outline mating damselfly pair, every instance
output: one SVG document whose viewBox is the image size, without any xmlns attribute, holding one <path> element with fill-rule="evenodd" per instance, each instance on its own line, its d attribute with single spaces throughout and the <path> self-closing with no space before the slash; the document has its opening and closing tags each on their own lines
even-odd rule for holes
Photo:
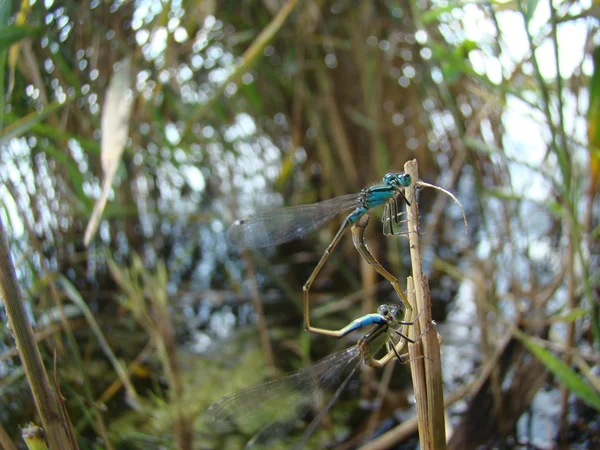
<svg viewBox="0 0 600 450">
<path fill-rule="evenodd" d="M 411 206 L 402 189 L 411 185 L 411 176 L 403 173 L 389 173 L 384 176 L 382 184 L 363 189 L 360 193 L 347 195 L 314 204 L 286 208 L 236 221 L 230 228 L 227 236 L 229 243 L 240 248 L 258 248 L 281 244 L 304 237 L 322 226 L 343 211 L 352 210 L 345 219 L 303 287 L 304 313 L 305 327 L 307 331 L 338 338 L 364 327 L 373 326 L 353 347 L 329 356 L 312 366 L 293 373 L 283 378 L 232 394 L 212 405 L 207 412 L 207 417 L 215 429 L 227 430 L 246 426 L 250 423 L 267 424 L 248 445 L 252 445 L 273 434 L 273 429 L 280 429 L 290 422 L 289 417 L 304 413 L 313 403 L 314 398 L 321 389 L 331 388 L 339 379 L 345 369 L 351 369 L 350 373 L 330 400 L 309 426 L 300 442 L 295 448 L 301 448 L 350 379 L 361 359 L 369 366 L 382 367 L 395 356 L 402 360 L 400 353 L 407 342 L 414 342 L 407 337 L 406 327 L 412 323 L 412 309 L 397 279 L 386 270 L 375 258 L 364 243 L 364 232 L 369 220 L 368 212 L 377 206 L 384 205 L 382 220 L 384 235 L 397 235 L 401 224 L 400 199 Z M 348 227 L 352 227 L 353 243 L 360 255 L 380 274 L 389 281 L 404 305 L 404 315 L 401 321 L 401 308 L 381 305 L 376 314 L 367 314 L 339 330 L 331 330 L 310 326 L 309 293 L 312 284 Z M 381 358 L 376 360 L 375 355 L 385 347 L 388 352 Z"/>
</svg>

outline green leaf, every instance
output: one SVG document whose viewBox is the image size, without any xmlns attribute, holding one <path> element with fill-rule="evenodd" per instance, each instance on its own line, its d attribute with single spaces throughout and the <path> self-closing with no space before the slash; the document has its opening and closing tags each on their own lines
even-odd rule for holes
<svg viewBox="0 0 600 450">
<path fill-rule="evenodd" d="M 568 312 L 567 314 L 559 316 L 555 316 L 553 319 L 554 322 L 573 322 L 576 320 L 589 314 L 588 310 L 581 308 L 575 308 Z"/>
<path fill-rule="evenodd" d="M 4 123 L 5 101 L 5 72 L 6 72 L 5 68 L 7 60 L 7 56 L 8 52 L 6 49 L 0 49 L 0 130 L 4 129 Z"/>
<path fill-rule="evenodd" d="M 479 139 L 468 137 L 464 138 L 465 144 L 470 148 L 480 153 L 487 154 L 492 154 L 496 153 L 501 154 L 503 150 L 500 148 L 487 143 Z"/>
<path fill-rule="evenodd" d="M 44 122 L 38 122 L 30 130 L 32 134 L 36 134 L 38 136 L 42 136 L 54 139 L 63 142 L 72 139 L 77 140 L 78 142 L 85 151 L 96 154 L 100 154 L 100 147 L 98 142 L 91 139 L 86 139 L 85 137 L 62 130 L 56 128 Z M 20 120 L 20 117 L 10 113 L 6 115 L 8 121 L 13 122 Z"/>
<path fill-rule="evenodd" d="M 62 107 L 62 103 L 54 102 L 45 107 L 41 112 L 33 112 L 7 126 L 2 132 L 0 136 L 0 143 L 3 143 L 12 138 L 18 137 L 29 131 L 33 126 L 42 121 L 51 113 Z"/>
<path fill-rule="evenodd" d="M 535 12 L 539 3 L 539 0 L 527 0 L 525 16 L 526 25 L 527 23 L 528 25 Z"/>
<path fill-rule="evenodd" d="M 11 12 L 11 2 L 9 1 L 0 1 L 0 27 L 4 27 L 7 26 L 10 18 Z"/>
<path fill-rule="evenodd" d="M 462 2 L 451 2 L 446 5 L 441 7 L 433 8 L 429 9 L 421 15 L 421 19 L 424 25 L 429 25 L 434 22 L 438 21 L 441 15 L 445 13 L 448 13 L 457 8 L 462 8 L 465 4 Z"/>
<path fill-rule="evenodd" d="M 26 25 L 16 26 L 18 25 L 9 25 L 0 27 L 0 50 L 7 48 L 11 45 L 27 37 L 35 36 L 39 34 L 42 28 L 38 27 L 34 27 Z"/>
<path fill-rule="evenodd" d="M 573 393 L 583 401 L 589 405 L 600 411 L 600 395 L 580 376 L 561 360 L 547 350 L 533 342 L 526 334 L 518 330 L 515 330 L 515 335 L 531 353 L 537 357 L 551 373 Z"/>
<path fill-rule="evenodd" d="M 241 83 L 239 87 L 240 93 L 244 95 L 244 96 L 248 101 L 252 108 L 258 113 L 263 113 L 263 104 L 262 99 L 259 94 L 254 83 L 249 84 L 245 84 Z"/>
</svg>

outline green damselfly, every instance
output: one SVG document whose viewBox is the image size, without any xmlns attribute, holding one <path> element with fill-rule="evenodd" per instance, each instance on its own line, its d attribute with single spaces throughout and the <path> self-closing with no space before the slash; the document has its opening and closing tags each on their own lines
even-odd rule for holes
<svg viewBox="0 0 600 450">
<path fill-rule="evenodd" d="M 294 448 L 301 449 L 350 380 L 362 360 L 366 364 L 372 367 L 381 368 L 395 356 L 401 360 L 406 355 L 400 355 L 399 351 L 406 341 L 413 343 L 422 336 L 413 341 L 397 330 L 401 326 L 415 323 L 399 321 L 403 312 L 398 306 L 381 305 L 375 314 L 368 314 L 355 320 L 337 332 L 340 337 L 367 326 L 374 325 L 354 346 L 328 356 L 311 366 L 292 373 L 282 378 L 231 394 L 211 405 L 207 411 L 206 418 L 210 429 L 222 433 L 230 433 L 239 430 L 259 429 L 245 448 L 249 448 L 257 444 L 262 444 L 286 431 L 295 419 L 307 413 L 312 407 L 322 391 L 330 390 L 338 383 L 343 373 L 349 370 L 349 374 L 341 383 L 336 391 L 306 429 L 300 441 Z M 385 346 L 387 354 L 377 360 L 374 356 Z M 400 337 L 400 342 L 394 342 L 395 335 Z"/>
</svg>

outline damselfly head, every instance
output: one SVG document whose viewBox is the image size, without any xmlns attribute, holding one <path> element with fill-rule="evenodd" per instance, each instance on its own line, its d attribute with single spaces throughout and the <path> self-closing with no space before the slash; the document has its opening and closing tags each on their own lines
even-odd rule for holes
<svg viewBox="0 0 600 450">
<path fill-rule="evenodd" d="M 401 185 L 405 187 L 409 187 L 411 184 L 412 180 L 410 175 L 406 173 L 399 173 L 401 174 L 397 174 L 398 181 L 399 181 Z"/>
<path fill-rule="evenodd" d="M 395 321 L 399 321 L 403 315 L 400 307 L 392 305 L 385 305 L 385 304 L 378 307 L 377 313 L 387 318 Z"/>
<path fill-rule="evenodd" d="M 382 180 L 383 184 L 399 187 L 406 187 L 410 186 L 412 180 L 409 174 L 403 173 L 389 173 L 384 176 Z"/>
</svg>

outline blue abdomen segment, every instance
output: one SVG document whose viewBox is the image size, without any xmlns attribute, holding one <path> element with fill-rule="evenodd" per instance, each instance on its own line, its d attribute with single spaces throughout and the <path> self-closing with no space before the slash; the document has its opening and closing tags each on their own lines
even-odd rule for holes
<svg viewBox="0 0 600 450">
<path fill-rule="evenodd" d="M 371 325 L 379 325 L 387 323 L 386 319 L 382 315 L 378 314 L 367 314 L 353 321 L 341 330 L 343 336 L 344 336 L 355 330 Z"/>
<path fill-rule="evenodd" d="M 348 221 L 353 224 L 355 223 L 367 212 L 369 208 L 362 206 L 360 206 L 355 209 L 347 218 Z"/>
</svg>

